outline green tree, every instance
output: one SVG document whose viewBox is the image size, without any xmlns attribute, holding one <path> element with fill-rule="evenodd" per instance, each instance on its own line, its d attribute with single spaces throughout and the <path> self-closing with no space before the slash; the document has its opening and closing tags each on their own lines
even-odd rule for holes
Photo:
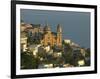
<svg viewBox="0 0 100 79">
<path fill-rule="evenodd" d="M 73 62 L 73 50 L 69 44 L 64 44 L 64 52 L 63 56 L 65 60 L 65 64 L 66 63 L 72 64 Z"/>
<path fill-rule="evenodd" d="M 90 54 L 90 49 L 89 47 L 86 51 L 85 60 L 86 64 L 84 65 L 89 66 L 90 66 L 90 56 L 91 52 Z"/>
<path fill-rule="evenodd" d="M 90 57 L 90 49 L 89 47 L 86 51 L 86 57 Z"/>
<path fill-rule="evenodd" d="M 38 59 L 36 57 L 35 59 L 31 52 L 30 53 L 26 52 L 22 52 L 24 53 L 21 53 L 21 69 L 36 69 L 38 66 Z"/>
</svg>

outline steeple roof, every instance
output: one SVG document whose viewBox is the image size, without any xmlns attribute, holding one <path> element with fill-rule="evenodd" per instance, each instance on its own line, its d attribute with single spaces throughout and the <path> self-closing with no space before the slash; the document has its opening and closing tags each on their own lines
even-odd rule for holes
<svg viewBox="0 0 100 79">
<path fill-rule="evenodd" d="M 60 24 L 58 24 L 57 27 L 57 32 L 62 32 L 62 29 Z"/>
<path fill-rule="evenodd" d="M 51 30 L 49 25 L 47 23 L 46 26 L 44 28 L 45 31 L 50 31 Z"/>
</svg>

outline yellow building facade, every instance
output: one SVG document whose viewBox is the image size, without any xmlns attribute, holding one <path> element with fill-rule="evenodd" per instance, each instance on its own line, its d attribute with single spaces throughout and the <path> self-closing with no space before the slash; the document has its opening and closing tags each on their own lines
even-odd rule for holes
<svg viewBox="0 0 100 79">
<path fill-rule="evenodd" d="M 62 45 L 62 29 L 60 25 L 61 24 L 58 24 L 57 29 L 57 33 L 55 34 L 53 33 L 48 25 L 45 26 L 44 30 L 43 39 L 41 41 L 42 45 L 47 46 L 47 45 L 54 46 L 55 45 L 61 47 Z"/>
<path fill-rule="evenodd" d="M 31 32 L 32 34 L 33 35 L 37 33 L 39 34 L 40 32 L 42 35 L 40 39 L 39 39 L 41 44 L 45 46 L 49 45 L 52 46 L 57 45 L 55 46 L 61 47 L 62 45 L 62 28 L 60 24 L 57 25 L 57 29 L 56 32 L 52 32 L 52 31 L 49 25 L 47 23 L 45 27 L 42 27 L 38 26 L 40 27 L 35 27 L 35 26 L 30 24 L 26 24 L 22 23 L 21 26 L 21 32 L 26 32 L 26 33 Z M 21 37 L 22 36 L 25 34 L 23 33 L 24 34 L 21 33 Z M 33 38 L 37 38 L 35 37 L 33 36 Z M 38 35 L 38 37 L 39 37 L 39 36 Z M 23 38 L 22 37 L 22 39 L 23 39 Z"/>
</svg>

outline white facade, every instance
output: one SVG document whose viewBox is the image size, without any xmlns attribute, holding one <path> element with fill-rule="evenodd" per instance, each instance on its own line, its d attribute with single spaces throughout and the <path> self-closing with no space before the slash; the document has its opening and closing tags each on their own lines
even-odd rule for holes
<svg viewBox="0 0 100 79">
<path fill-rule="evenodd" d="M 50 46 L 47 46 L 43 48 L 47 51 L 45 52 L 48 52 L 50 51 Z"/>
<path fill-rule="evenodd" d="M 70 39 L 66 39 L 63 41 L 67 44 L 71 44 L 71 40 Z"/>
<path fill-rule="evenodd" d="M 26 51 L 27 47 L 27 37 L 22 38 L 20 39 L 21 47 L 24 53 Z"/>
</svg>

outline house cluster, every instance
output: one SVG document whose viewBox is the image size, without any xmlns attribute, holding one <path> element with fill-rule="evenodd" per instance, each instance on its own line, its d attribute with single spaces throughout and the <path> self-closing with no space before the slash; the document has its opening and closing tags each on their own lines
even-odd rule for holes
<svg viewBox="0 0 100 79">
<path fill-rule="evenodd" d="M 40 24 L 25 24 L 25 23 L 21 23 L 20 29 L 21 29 L 20 34 L 21 36 L 20 37 L 22 37 L 20 38 L 20 43 L 21 45 L 20 46 L 21 46 L 21 52 L 27 52 L 27 51 L 31 51 L 34 57 L 38 57 L 40 61 L 44 63 L 40 63 L 38 64 L 38 68 L 53 68 L 53 67 L 73 67 L 74 65 L 72 65 L 68 63 L 65 63 L 64 58 L 63 58 L 64 53 L 67 53 L 67 51 L 68 49 L 66 48 L 66 46 L 63 45 L 62 40 L 64 42 L 64 44 L 69 44 L 71 48 L 73 49 L 73 55 L 74 57 L 77 57 L 77 55 L 79 55 L 80 54 L 83 55 L 85 57 L 86 51 L 80 47 L 78 44 L 76 44 L 69 39 L 62 39 L 62 28 L 61 28 L 61 25 L 59 24 L 57 25 L 57 31 L 56 32 L 52 32 L 50 26 L 47 24 L 43 27 Z M 85 64 L 85 61 L 83 59 L 79 60 L 77 63 L 79 64 L 79 66 L 81 66 Z M 56 61 L 54 60 L 55 59 L 57 60 L 57 62 L 59 61 L 59 62 L 62 62 L 60 64 L 57 63 L 57 64 L 52 63 L 53 61 Z M 49 62 L 50 61 L 51 63 L 45 63 L 45 61 L 48 61 Z M 46 57 L 45 56 L 41 56 L 41 55 L 46 55 Z M 52 62 L 51 61 L 52 60 Z M 60 60 L 62 60 L 60 61 Z"/>
<path fill-rule="evenodd" d="M 41 45 L 47 46 L 47 45 L 54 46 L 55 45 L 59 47 L 61 47 L 62 46 L 62 28 L 61 28 L 61 25 L 59 24 L 57 25 L 57 32 L 52 32 L 50 26 L 47 23 L 44 28 L 40 26 L 40 24 L 34 25 L 34 24 L 25 24 L 23 23 L 21 24 L 21 35 L 22 37 L 21 38 L 23 38 L 22 40 L 24 40 L 25 37 L 25 34 L 27 34 L 26 37 L 29 37 L 33 41 L 40 43 Z M 23 37 L 24 36 L 24 38 Z"/>
</svg>

